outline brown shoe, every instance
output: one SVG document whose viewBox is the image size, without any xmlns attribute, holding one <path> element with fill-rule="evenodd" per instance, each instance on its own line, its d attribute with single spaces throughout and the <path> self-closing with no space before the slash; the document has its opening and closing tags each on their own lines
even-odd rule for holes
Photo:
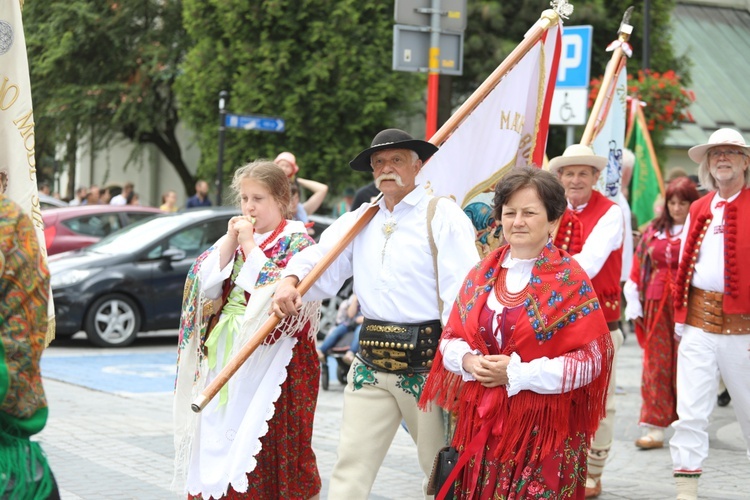
<svg viewBox="0 0 750 500">
<path fill-rule="evenodd" d="M 325 354 L 320 349 L 316 349 L 317 355 L 320 362 L 323 362 L 325 359 Z"/>
<path fill-rule="evenodd" d="M 653 449 L 663 448 L 663 440 L 658 440 L 648 434 L 635 441 L 635 445 L 639 448 L 644 450 Z"/>
<path fill-rule="evenodd" d="M 601 482 L 601 478 L 594 478 L 589 476 L 586 480 L 585 494 L 585 498 L 595 498 L 601 495 L 602 489 Z"/>
</svg>

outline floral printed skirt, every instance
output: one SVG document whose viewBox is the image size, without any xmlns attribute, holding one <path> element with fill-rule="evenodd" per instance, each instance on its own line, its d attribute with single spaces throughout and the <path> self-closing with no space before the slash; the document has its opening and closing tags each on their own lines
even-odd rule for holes
<svg viewBox="0 0 750 500">
<path fill-rule="evenodd" d="M 487 444 L 481 462 L 471 460 L 457 481 L 454 498 L 465 499 L 519 500 L 524 499 L 584 499 L 587 462 L 587 440 L 584 432 L 576 432 L 564 440 L 559 447 L 542 460 L 539 459 L 538 450 L 529 449 L 523 462 L 512 461 L 502 462 L 489 456 L 489 451 L 495 448 L 496 441 L 491 437 Z M 477 479 L 475 488 L 471 488 L 472 479 L 476 475 Z"/>
</svg>

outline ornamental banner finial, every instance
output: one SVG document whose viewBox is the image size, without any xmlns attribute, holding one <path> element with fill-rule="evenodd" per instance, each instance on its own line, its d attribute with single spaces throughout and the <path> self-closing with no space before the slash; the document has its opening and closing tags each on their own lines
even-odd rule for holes
<svg viewBox="0 0 750 500">
<path fill-rule="evenodd" d="M 550 4 L 552 8 L 561 18 L 566 19 L 573 13 L 574 6 L 566 0 L 551 0 Z"/>
</svg>

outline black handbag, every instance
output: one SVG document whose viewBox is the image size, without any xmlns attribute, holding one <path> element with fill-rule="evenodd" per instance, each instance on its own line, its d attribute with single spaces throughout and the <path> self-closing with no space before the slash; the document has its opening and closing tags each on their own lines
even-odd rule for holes
<svg viewBox="0 0 750 500">
<path fill-rule="evenodd" d="M 427 490 L 427 495 L 436 495 L 440 492 L 448 477 L 458 461 L 458 450 L 451 446 L 446 446 L 439 450 L 434 462 L 432 472 L 428 481 Z M 451 485 L 445 498 L 454 498 L 454 485 Z"/>
</svg>

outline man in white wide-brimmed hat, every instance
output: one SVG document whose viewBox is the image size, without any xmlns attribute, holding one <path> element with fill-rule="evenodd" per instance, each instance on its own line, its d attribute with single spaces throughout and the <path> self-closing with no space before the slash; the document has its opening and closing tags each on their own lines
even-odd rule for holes
<svg viewBox="0 0 750 500">
<path fill-rule="evenodd" d="M 750 267 L 741 262 L 750 254 L 750 233 L 739 226 L 750 214 L 750 148 L 740 133 L 723 127 L 712 134 L 707 143 L 691 148 L 688 153 L 691 159 L 699 164 L 699 175 L 703 186 L 714 190 L 692 204 L 682 235 L 681 256 L 674 287 L 675 333 L 681 336 L 677 362 L 677 412 L 679 420 L 672 424 L 675 432 L 670 442 L 678 499 L 687 500 L 697 499 L 698 479 L 709 450 L 708 419 L 714 407 L 720 374 L 732 398 L 732 403 L 750 455 L 750 302 Z"/>
<path fill-rule="evenodd" d="M 593 188 L 608 161 L 606 157 L 595 155 L 590 146 L 575 144 L 568 147 L 561 156 L 552 159 L 549 163 L 550 171 L 557 174 L 565 189 L 568 207 L 562 217 L 555 240 L 555 245 L 569 252 L 579 263 L 588 274 L 603 310 L 615 349 L 615 356 L 613 360 L 607 399 L 607 415 L 600 423 L 589 451 L 586 498 L 599 496 L 601 492 L 601 476 L 613 441 L 615 414 L 615 378 L 616 354 L 624 339 L 619 323 L 620 309 L 623 239 L 625 223 L 622 211 L 618 205 Z"/>
<path fill-rule="evenodd" d="M 354 289 L 365 318 L 360 330 L 360 350 L 349 370 L 337 458 L 329 485 L 329 499 L 367 500 L 380 466 L 403 418 L 416 445 L 419 463 L 424 475 L 423 488 L 427 499 L 427 480 L 438 451 L 446 443 L 442 413 L 437 407 L 425 412 L 418 409 L 417 403 L 433 360 L 440 335 L 464 277 L 479 259 L 474 242 L 475 234 L 470 220 L 457 204 L 448 199 L 430 196 L 424 186 L 416 185 L 416 177 L 423 164 L 437 151 L 437 147 L 398 129 L 386 129 L 376 135 L 368 148 L 359 153 L 349 164 L 353 169 L 372 173 L 377 188 L 383 193 L 378 212 L 321 276 L 304 297 L 305 302 L 334 296 L 349 277 L 354 277 Z M 303 300 L 295 286 L 349 231 L 370 204 L 366 204 L 343 215 L 321 234 L 320 242 L 294 255 L 283 272 L 284 279 L 275 293 L 274 310 L 279 316 L 295 315 Z"/>
</svg>

